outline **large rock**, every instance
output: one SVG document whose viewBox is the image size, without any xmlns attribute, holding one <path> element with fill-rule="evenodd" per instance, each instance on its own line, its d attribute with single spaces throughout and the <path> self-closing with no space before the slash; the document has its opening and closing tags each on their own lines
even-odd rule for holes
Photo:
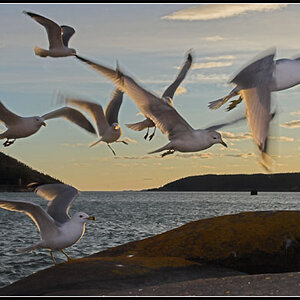
<svg viewBox="0 0 300 300">
<path fill-rule="evenodd" d="M 97 253 L 85 258 L 79 259 L 40 271 L 0 290 L 0 295 L 105 295 L 118 291 L 176 282 L 181 282 L 201 278 L 230 276 L 245 273 L 249 274 L 275 272 L 300 271 L 299 243 L 300 239 L 300 211 L 261 211 L 259 212 L 248 212 L 205 219 L 189 223 L 180 227 L 155 236 L 138 241 L 132 242 Z"/>
<path fill-rule="evenodd" d="M 174 257 L 178 257 L 202 263 L 211 263 L 218 264 L 250 273 L 279 272 L 300 270 L 300 254 L 299 250 L 300 232 L 300 211 L 258 211 L 256 212 L 247 212 L 204 219 L 188 223 L 180 227 L 155 236 L 138 241 L 129 243 L 94 254 L 90 257 L 109 256 L 125 256 L 130 255 L 150 257 L 163 256 Z"/>
</svg>

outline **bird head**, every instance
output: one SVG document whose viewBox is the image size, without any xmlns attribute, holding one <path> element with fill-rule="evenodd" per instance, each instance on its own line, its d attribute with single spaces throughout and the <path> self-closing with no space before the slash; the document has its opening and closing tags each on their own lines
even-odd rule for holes
<svg viewBox="0 0 300 300">
<path fill-rule="evenodd" d="M 35 119 L 34 120 L 35 124 L 36 124 L 40 127 L 41 126 L 46 126 L 46 124 L 43 118 L 38 116 L 37 116 L 33 118 Z"/>
<path fill-rule="evenodd" d="M 118 123 L 114 123 L 111 125 L 114 130 L 119 130 L 120 129 L 120 125 Z"/>
<path fill-rule="evenodd" d="M 83 212 L 78 212 L 71 218 L 79 222 L 80 223 L 84 223 L 88 221 L 89 220 L 95 220 L 97 219 L 93 216 L 90 216 L 87 214 Z"/>
<path fill-rule="evenodd" d="M 212 144 L 220 143 L 221 144 L 225 147 L 227 148 L 228 147 L 227 145 L 223 140 L 220 133 L 216 131 L 209 131 L 209 138 Z"/>
</svg>

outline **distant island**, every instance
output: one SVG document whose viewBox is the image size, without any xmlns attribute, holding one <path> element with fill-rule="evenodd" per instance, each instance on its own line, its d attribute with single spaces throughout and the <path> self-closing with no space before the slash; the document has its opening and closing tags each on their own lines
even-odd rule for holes
<svg viewBox="0 0 300 300">
<path fill-rule="evenodd" d="M 35 170 L 21 162 L 1 152 L 0 153 L 0 192 L 18 192 L 29 191 L 26 187 L 28 183 L 36 182 L 44 184 L 49 183 L 57 183 L 61 182 L 61 181 L 50 176 Z"/>
<path fill-rule="evenodd" d="M 212 175 L 214 174 L 193 176 L 180 179 L 169 183 L 159 188 L 148 189 L 147 191 L 250 191 L 285 192 L 300 192 L 300 173 L 277 173 L 275 174 L 242 174 L 220 175 Z"/>
</svg>

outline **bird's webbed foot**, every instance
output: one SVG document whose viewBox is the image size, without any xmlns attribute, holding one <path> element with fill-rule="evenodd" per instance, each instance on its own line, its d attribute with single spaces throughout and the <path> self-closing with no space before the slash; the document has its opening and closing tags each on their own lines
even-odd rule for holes
<svg viewBox="0 0 300 300">
<path fill-rule="evenodd" d="M 148 126 L 146 134 L 144 136 L 145 141 L 146 140 L 148 136 L 149 132 L 149 128 Z"/>
<path fill-rule="evenodd" d="M 156 126 L 153 132 L 149 137 L 149 141 L 151 141 L 154 136 L 156 131 Z"/>
<path fill-rule="evenodd" d="M 236 100 L 231 101 L 227 108 L 227 111 L 229 111 L 236 107 L 239 103 L 243 100 L 241 96 Z"/>
<path fill-rule="evenodd" d="M 7 147 L 11 145 L 15 142 L 16 139 L 11 140 L 7 139 L 3 144 L 6 148 Z"/>
<path fill-rule="evenodd" d="M 169 150 L 167 151 L 162 154 L 161 155 L 162 158 L 167 155 L 173 154 L 175 151 L 176 150 Z"/>
</svg>

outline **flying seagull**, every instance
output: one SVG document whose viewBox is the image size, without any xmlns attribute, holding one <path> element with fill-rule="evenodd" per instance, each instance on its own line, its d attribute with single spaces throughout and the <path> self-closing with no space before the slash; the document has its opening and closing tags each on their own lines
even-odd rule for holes
<svg viewBox="0 0 300 300">
<path fill-rule="evenodd" d="M 91 147 L 101 142 L 105 142 L 111 150 L 114 155 L 117 155 L 110 145 L 110 144 L 114 142 L 121 142 L 127 145 L 128 143 L 123 140 L 119 140 L 122 133 L 122 131 L 118 121 L 119 110 L 123 100 L 123 92 L 117 89 L 115 89 L 109 102 L 104 113 L 102 106 L 99 104 L 81 99 L 74 98 L 70 97 L 64 97 L 60 95 L 61 101 L 67 104 L 75 105 L 88 112 L 94 120 L 97 126 L 99 138 L 100 139 L 89 146 Z"/>
<path fill-rule="evenodd" d="M 22 117 L 12 112 L 5 107 L 0 100 L 0 122 L 4 124 L 7 128 L 7 130 L 0 134 L 0 139 L 7 139 L 3 144 L 5 147 L 9 146 L 14 143 L 16 139 L 28 137 L 32 135 L 38 131 L 42 126 L 46 126 L 45 121 L 50 119 L 57 118 L 61 117 L 67 119 L 91 133 L 96 134 L 96 132 L 93 126 L 81 112 L 72 108 L 68 107 L 63 107 L 43 115 L 44 116 Z"/>
<path fill-rule="evenodd" d="M 192 60 L 193 60 L 191 53 L 189 52 L 187 56 L 186 60 L 174 82 L 166 89 L 162 96 L 162 100 L 166 101 L 171 105 L 173 105 L 173 98 L 176 91 L 179 86 L 184 79 L 192 64 Z M 149 132 L 149 128 L 154 127 L 154 131 L 153 132 L 149 137 L 149 141 L 154 137 L 156 129 L 156 127 L 154 123 L 151 119 L 147 118 L 146 119 L 140 122 L 132 124 L 126 124 L 126 126 L 134 130 L 139 131 L 143 130 L 143 129 L 147 128 L 147 131 L 145 137 L 144 135 L 144 139 L 147 139 Z"/>
<path fill-rule="evenodd" d="M 43 26 L 44 26 L 47 32 L 49 44 L 49 48 L 48 50 L 40 48 L 36 46 L 34 47 L 35 54 L 41 57 L 48 57 L 46 56 L 55 57 L 62 57 L 76 55 L 76 50 L 68 47 L 68 42 L 75 32 L 74 28 L 64 25 L 60 26 L 51 20 L 43 16 L 31 12 L 23 11 L 23 13 L 31 17 L 37 22 Z"/>
<path fill-rule="evenodd" d="M 274 62 L 275 48 L 271 48 L 260 55 L 251 63 L 244 68 L 230 81 L 237 85 L 226 97 L 209 103 L 210 109 L 216 109 L 222 105 L 232 97 L 240 95 L 239 99 L 232 102 L 227 110 L 233 109 L 240 101 L 244 100 L 246 105 L 246 114 L 250 130 L 254 140 L 262 156 L 262 163 L 265 168 L 269 168 L 267 160 L 270 160 L 267 153 L 269 125 L 275 113 L 271 113 L 271 92 L 287 89 L 295 85 L 300 83 L 300 60 L 295 60 L 281 59 Z"/>
<path fill-rule="evenodd" d="M 95 217 L 89 215 L 83 212 L 77 212 L 70 218 L 68 211 L 74 199 L 79 195 L 79 191 L 75 188 L 65 184 L 56 183 L 54 184 L 47 184 L 38 186 L 35 190 L 36 194 L 42 197 L 49 202 L 46 211 L 39 205 L 29 201 L 13 200 L 0 200 L 0 207 L 12 211 L 22 212 L 29 216 L 35 224 L 39 230 L 41 239 L 37 244 L 21 249 L 16 250 L 20 252 L 27 252 L 41 248 L 45 248 L 49 250 L 52 259 L 55 265 L 57 264 L 54 257 L 53 252 L 57 250 L 61 252 L 67 257 L 68 261 L 72 259 L 65 253 L 64 249 L 71 246 L 80 240 L 85 231 L 85 223 L 89 220 L 95 220 Z"/>
<path fill-rule="evenodd" d="M 76 55 L 78 59 L 86 63 L 101 73 L 108 78 L 122 91 L 128 94 L 130 98 L 134 101 L 140 110 L 145 116 L 153 121 L 156 126 L 160 129 L 162 133 L 167 135 L 169 140 L 168 144 L 160 148 L 149 153 L 155 153 L 168 150 L 161 155 L 163 157 L 176 151 L 183 152 L 197 152 L 208 148 L 217 143 L 219 143 L 226 147 L 227 147 L 226 143 L 222 140 L 221 134 L 213 130 L 200 129 L 194 130 L 176 110 L 173 106 L 143 88 L 130 77 L 122 73 L 119 69 L 115 70 L 96 63 Z"/>
</svg>

